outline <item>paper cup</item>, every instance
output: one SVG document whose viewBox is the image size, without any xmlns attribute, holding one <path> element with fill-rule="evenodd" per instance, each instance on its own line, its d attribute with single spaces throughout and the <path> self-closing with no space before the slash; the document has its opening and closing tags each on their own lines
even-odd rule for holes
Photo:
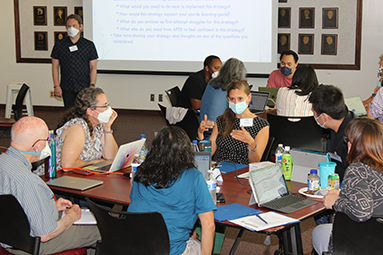
<svg viewBox="0 0 383 255">
<path fill-rule="evenodd" d="M 334 173 L 335 171 L 336 163 L 334 162 L 328 161 L 330 162 L 323 161 L 321 162 L 319 162 L 320 174 L 320 181 L 321 187 L 322 189 L 328 186 L 328 177 L 330 173 Z"/>
</svg>

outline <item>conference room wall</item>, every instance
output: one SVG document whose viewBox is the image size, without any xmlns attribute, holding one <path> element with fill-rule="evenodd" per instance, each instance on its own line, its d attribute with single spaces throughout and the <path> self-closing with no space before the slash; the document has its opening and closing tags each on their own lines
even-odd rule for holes
<svg viewBox="0 0 383 255">
<path fill-rule="evenodd" d="M 379 0 L 371 0 L 363 2 L 362 41 L 361 69 L 360 71 L 347 70 L 317 70 L 319 81 L 326 84 L 333 84 L 341 88 L 346 96 L 360 95 L 363 99 L 368 97 L 371 93 L 376 84 L 376 75 L 378 68 L 378 57 L 383 51 L 382 43 L 383 39 L 383 34 L 380 32 L 381 14 L 380 10 L 383 9 L 383 2 Z M 0 20 L 2 25 L 1 34 L 2 39 L 0 45 L 0 104 L 4 104 L 6 99 L 6 84 L 13 82 L 27 82 L 31 86 L 34 105 L 51 106 L 62 106 L 62 102 L 56 99 L 50 97 L 49 91 L 53 90 L 53 84 L 51 76 L 51 64 L 34 64 L 16 63 L 15 49 L 14 18 L 13 0 L 2 0 L 0 6 Z M 158 98 L 158 94 L 164 94 L 164 90 L 177 85 L 181 88 L 187 76 L 125 75 L 98 74 L 97 81 L 97 85 L 105 90 L 112 105 L 116 108 L 138 109 L 149 110 L 158 110 L 157 104 Z M 254 88 L 266 85 L 267 79 L 255 78 L 249 78 L 249 82 L 254 85 Z M 156 102 L 149 102 L 150 94 L 156 94 Z M 168 105 L 167 99 L 164 97 L 163 105 Z"/>
</svg>

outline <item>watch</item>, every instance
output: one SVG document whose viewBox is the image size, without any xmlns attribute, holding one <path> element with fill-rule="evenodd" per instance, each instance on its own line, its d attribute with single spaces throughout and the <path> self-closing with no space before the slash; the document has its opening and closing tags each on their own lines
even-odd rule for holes
<svg viewBox="0 0 383 255">
<path fill-rule="evenodd" d="M 249 153 L 254 153 L 257 149 L 257 144 L 253 150 L 251 150 L 248 148 Z"/>
</svg>

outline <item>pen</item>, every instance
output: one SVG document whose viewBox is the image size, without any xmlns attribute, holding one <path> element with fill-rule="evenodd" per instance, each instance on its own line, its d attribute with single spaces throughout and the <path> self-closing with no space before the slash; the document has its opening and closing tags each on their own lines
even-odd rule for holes
<svg viewBox="0 0 383 255">
<path fill-rule="evenodd" d="M 256 214 L 256 216 L 266 224 L 268 224 L 268 222 L 263 219 L 259 214 Z"/>
</svg>

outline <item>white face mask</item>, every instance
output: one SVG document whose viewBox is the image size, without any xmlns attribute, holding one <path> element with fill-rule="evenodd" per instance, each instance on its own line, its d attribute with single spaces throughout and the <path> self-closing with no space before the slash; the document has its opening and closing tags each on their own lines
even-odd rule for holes
<svg viewBox="0 0 383 255">
<path fill-rule="evenodd" d="M 39 160 L 44 159 L 52 155 L 51 152 L 50 146 L 49 146 L 47 142 L 45 148 L 41 151 L 40 158 Z"/>
<path fill-rule="evenodd" d="M 68 35 L 73 38 L 73 37 L 77 36 L 77 35 L 79 32 L 79 30 L 73 27 L 69 27 L 67 30 Z"/>
<path fill-rule="evenodd" d="M 99 112 L 99 116 L 98 114 L 97 119 L 98 119 L 100 124 L 103 124 L 108 123 L 108 122 L 110 118 L 113 113 L 112 108 L 110 106 L 103 112 Z"/>
<path fill-rule="evenodd" d="M 218 76 L 219 72 L 220 71 L 217 71 L 212 74 L 212 78 L 216 78 Z"/>
</svg>

